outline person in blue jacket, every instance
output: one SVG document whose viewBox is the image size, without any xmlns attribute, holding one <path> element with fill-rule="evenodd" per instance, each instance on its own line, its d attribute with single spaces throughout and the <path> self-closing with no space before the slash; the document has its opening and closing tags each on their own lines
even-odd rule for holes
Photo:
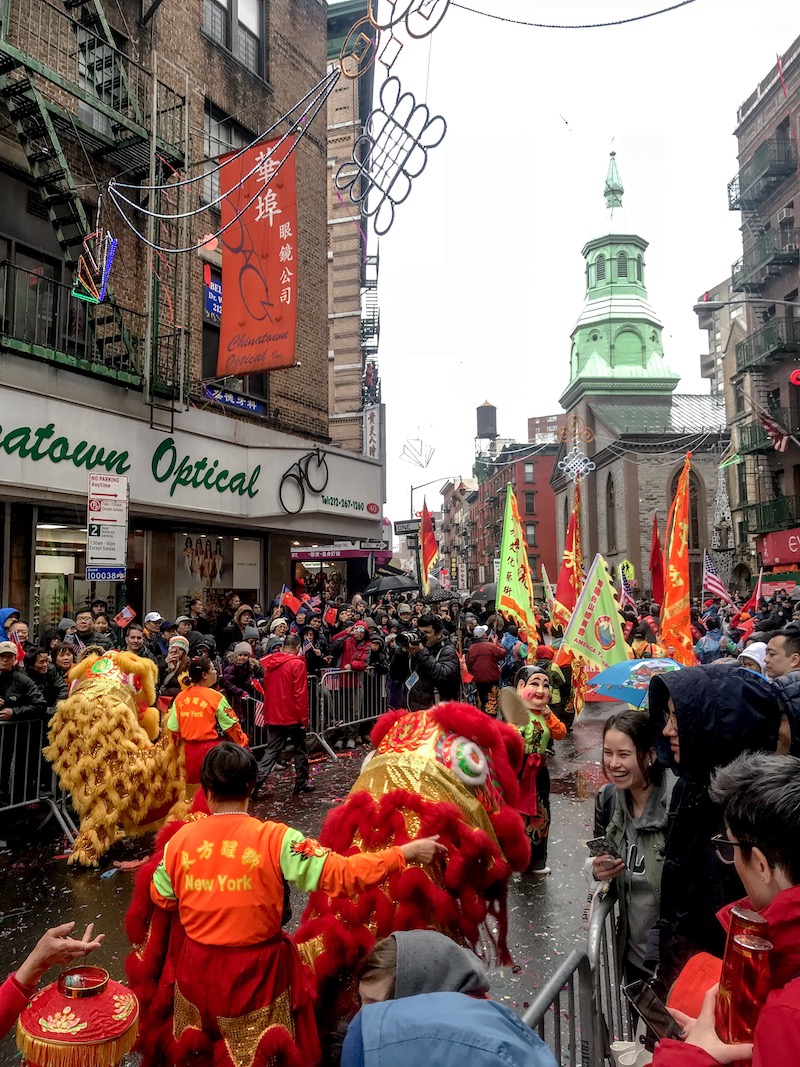
<svg viewBox="0 0 800 1067">
<path fill-rule="evenodd" d="M 432 1067 L 556 1067 L 556 1060 L 546 1044 L 512 1012 L 499 1003 L 453 992 L 423 994 L 365 1005 L 349 1026 L 342 1053 L 341 1067 L 406 1067 L 414 1063 Z"/>
</svg>

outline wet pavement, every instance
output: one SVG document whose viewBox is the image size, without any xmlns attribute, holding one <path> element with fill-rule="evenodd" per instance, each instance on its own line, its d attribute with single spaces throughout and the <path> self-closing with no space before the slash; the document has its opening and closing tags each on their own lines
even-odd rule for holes
<svg viewBox="0 0 800 1067">
<path fill-rule="evenodd" d="M 520 1013 L 568 953 L 585 939 L 580 917 L 587 890 L 582 868 L 587 852 L 584 843 L 592 834 L 594 796 L 603 780 L 599 760 L 602 724 L 608 714 L 624 705 L 590 703 L 570 735 L 558 744 L 550 766 L 552 785 L 552 821 L 548 862 L 553 874 L 540 882 L 516 877 L 509 889 L 509 944 L 515 960 L 515 968 L 490 968 L 493 997 Z M 92 921 L 107 938 L 91 961 L 108 969 L 113 978 L 124 980 L 124 959 L 128 949 L 122 922 L 131 896 L 135 873 L 116 869 L 111 862 L 145 856 L 153 837 L 124 842 L 114 848 L 108 863 L 98 870 L 76 870 L 66 866 L 66 842 L 53 820 L 41 826 L 42 813 L 23 811 L 0 817 L 0 980 L 23 958 L 46 928 L 75 919 L 80 928 Z M 271 780 L 273 795 L 255 806 L 255 814 L 284 821 L 312 835 L 318 833 L 330 808 L 343 801 L 358 773 L 364 751 L 334 760 L 318 758 L 312 764 L 312 776 L 317 792 L 300 798 L 292 797 L 293 774 L 289 767 L 274 771 Z M 12 1036 L 0 1044 L 0 1066 L 18 1063 Z M 291 890 L 295 925 L 305 904 L 304 894 Z"/>
</svg>

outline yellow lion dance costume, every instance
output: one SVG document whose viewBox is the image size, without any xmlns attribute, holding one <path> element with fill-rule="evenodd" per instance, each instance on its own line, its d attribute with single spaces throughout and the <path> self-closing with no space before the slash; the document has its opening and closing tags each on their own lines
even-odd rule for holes
<svg viewBox="0 0 800 1067">
<path fill-rule="evenodd" d="M 119 827 L 126 834 L 140 833 L 167 819 L 184 817 L 187 811 L 183 749 L 167 730 L 155 744 L 150 739 L 158 731 L 158 713 L 155 707 L 157 668 L 153 662 L 127 652 L 109 651 L 102 654 L 89 654 L 71 669 L 69 697 L 59 703 L 49 725 L 49 746 L 43 749 L 80 817 L 80 827 L 69 862 L 94 867 L 119 836 Z"/>
</svg>

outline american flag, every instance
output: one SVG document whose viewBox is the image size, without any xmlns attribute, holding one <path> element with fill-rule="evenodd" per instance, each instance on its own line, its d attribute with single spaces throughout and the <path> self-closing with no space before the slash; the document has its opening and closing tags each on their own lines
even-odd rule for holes
<svg viewBox="0 0 800 1067">
<path fill-rule="evenodd" d="M 719 575 L 714 564 L 709 551 L 706 549 L 704 553 L 704 564 L 702 588 L 713 596 L 724 600 L 731 604 L 733 603 L 726 587 Z"/>
<path fill-rule="evenodd" d="M 761 410 L 756 410 L 757 416 L 765 432 L 772 442 L 776 451 L 783 452 L 787 450 L 790 438 L 789 432 L 774 418 L 765 411 Z"/>
<path fill-rule="evenodd" d="M 254 725 L 261 728 L 265 727 L 264 702 L 257 699 L 254 703 Z"/>
<path fill-rule="evenodd" d="M 632 588 L 624 572 L 620 571 L 620 604 L 623 608 L 626 604 L 635 612 L 637 608 Z"/>
</svg>

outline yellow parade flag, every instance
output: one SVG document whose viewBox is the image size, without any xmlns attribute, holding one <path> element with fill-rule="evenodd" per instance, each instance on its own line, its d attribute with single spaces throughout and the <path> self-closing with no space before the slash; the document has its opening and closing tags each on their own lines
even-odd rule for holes
<svg viewBox="0 0 800 1067">
<path fill-rule="evenodd" d="M 526 642 L 531 650 L 535 649 L 539 641 L 534 605 L 533 585 L 528 558 L 528 548 L 524 537 L 515 494 L 510 484 L 507 488 L 504 522 L 500 554 L 500 566 L 497 585 L 496 600 L 496 610 L 512 620 L 525 631 Z"/>
<path fill-rule="evenodd" d="M 688 547 L 689 533 L 689 520 L 691 452 L 687 453 L 667 522 L 665 541 L 664 574 L 664 596 L 662 605 L 660 643 L 670 657 L 688 667 L 696 663 L 691 632 L 689 553 Z"/>
<path fill-rule="evenodd" d="M 633 654 L 624 637 L 617 596 L 604 559 L 599 553 L 595 558 L 564 634 L 561 646 L 561 652 L 570 652 L 590 666 L 602 670 L 614 664 L 632 658 Z"/>
</svg>

